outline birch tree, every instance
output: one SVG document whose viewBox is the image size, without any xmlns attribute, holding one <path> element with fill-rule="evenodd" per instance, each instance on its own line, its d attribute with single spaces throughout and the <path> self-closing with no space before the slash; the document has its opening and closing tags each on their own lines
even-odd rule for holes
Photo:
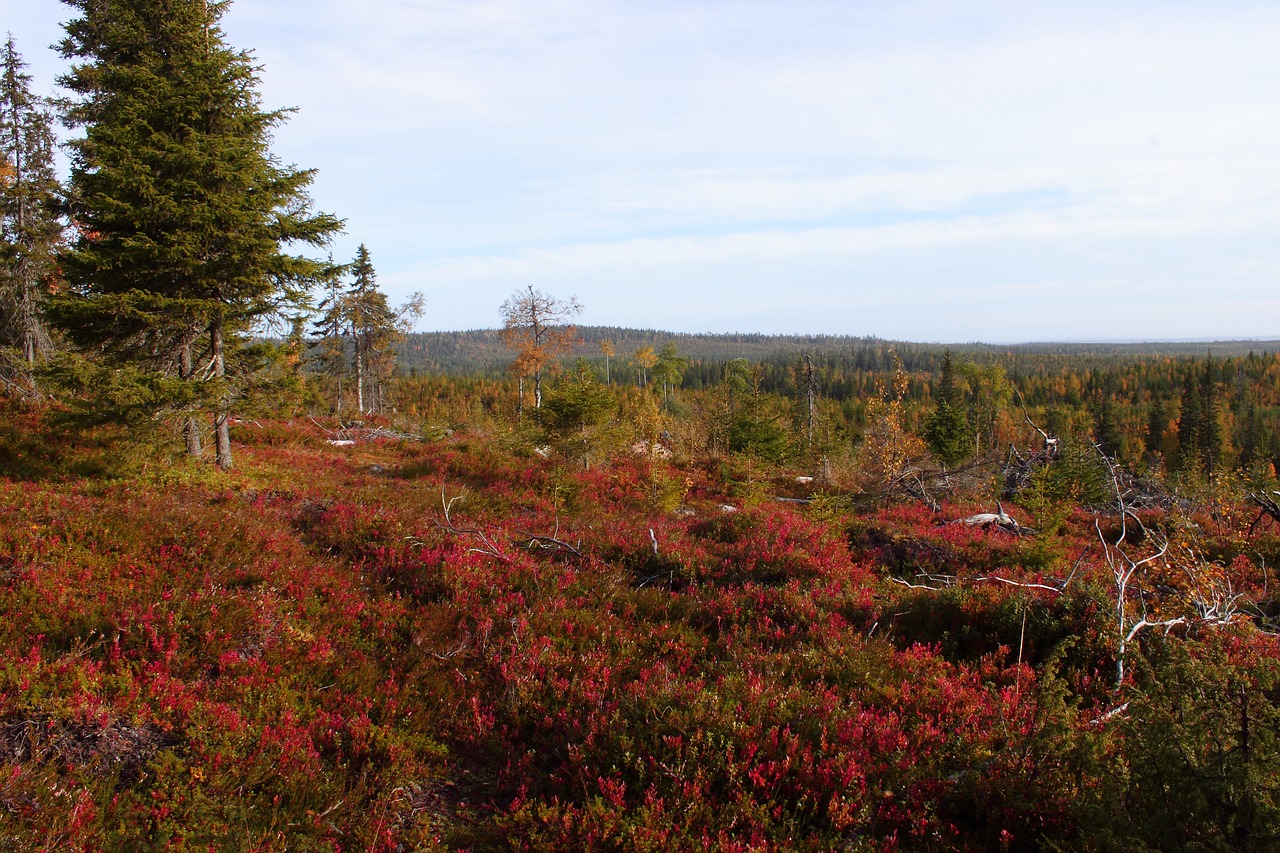
<svg viewBox="0 0 1280 853">
<path fill-rule="evenodd" d="M 540 408 L 542 403 L 542 378 L 545 371 L 554 366 L 555 359 L 569 350 L 576 338 L 576 329 L 572 322 L 583 310 L 575 297 L 561 299 L 534 289 L 531 285 L 522 290 L 517 290 L 500 308 L 503 322 L 502 336 L 505 343 L 517 351 L 516 363 L 521 377 L 531 376 L 533 380 L 535 408 Z"/>
</svg>

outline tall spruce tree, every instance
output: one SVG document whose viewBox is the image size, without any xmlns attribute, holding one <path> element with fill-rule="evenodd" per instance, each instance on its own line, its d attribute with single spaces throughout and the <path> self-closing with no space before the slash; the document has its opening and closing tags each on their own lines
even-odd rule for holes
<svg viewBox="0 0 1280 853">
<path fill-rule="evenodd" d="M 422 296 L 414 293 L 409 302 L 397 309 L 391 307 L 385 294 L 377 288 L 376 274 L 368 249 L 362 243 L 351 266 L 353 283 L 348 295 L 349 313 L 354 344 L 353 361 L 356 377 L 358 407 L 363 414 L 381 407 L 382 386 L 394 371 L 395 363 L 393 345 L 402 339 L 412 324 L 422 313 Z"/>
<path fill-rule="evenodd" d="M 331 260 L 327 273 L 321 282 L 321 297 L 315 313 L 308 343 L 310 360 L 334 383 L 335 401 L 335 411 L 341 414 L 344 406 L 343 381 L 348 376 L 347 353 L 350 324 L 348 296 L 341 277 L 349 270 L 349 265 L 334 265 Z"/>
<path fill-rule="evenodd" d="M 305 300 L 307 287 L 324 269 L 323 263 L 289 251 L 296 244 L 323 246 L 342 226 L 333 216 L 313 213 L 306 192 L 314 173 L 283 165 L 269 152 L 270 134 L 288 112 L 263 110 L 257 91 L 259 79 L 251 54 L 227 46 L 218 23 L 230 4 L 225 0 L 63 0 L 81 15 L 67 24 L 61 54 L 77 63 L 59 82 L 75 96 L 64 103 L 64 121 L 85 134 L 72 141 L 68 209 L 77 234 L 61 261 L 68 284 L 68 296 L 58 302 L 58 319 L 72 341 L 110 364 L 127 364 L 162 393 L 152 396 L 154 408 L 187 413 L 187 451 L 201 452 L 196 413 L 212 414 L 217 465 L 228 469 L 232 463 L 228 424 L 232 408 L 251 368 L 244 343 L 254 326 Z"/>
<path fill-rule="evenodd" d="M 925 427 L 926 442 L 936 459 L 945 465 L 952 466 L 964 460 L 973 451 L 973 437 L 965 411 L 961 392 L 955 381 L 951 355 L 948 350 L 944 355 L 935 409 L 926 420 Z"/>
<path fill-rule="evenodd" d="M 1204 414 L 1201 395 L 1193 371 L 1189 371 L 1184 379 L 1180 400 L 1179 418 L 1177 424 L 1178 450 L 1178 469 L 1185 471 L 1195 470 L 1201 463 L 1200 449 L 1202 444 Z"/>
<path fill-rule="evenodd" d="M 1154 397 L 1148 413 L 1148 421 L 1145 439 L 1145 448 L 1149 454 L 1154 454 L 1159 452 L 1161 448 L 1164 434 L 1168 426 L 1169 416 L 1165 401 L 1160 397 Z"/>
<path fill-rule="evenodd" d="M 30 382 L 30 368 L 52 348 L 44 316 L 61 230 L 57 212 L 58 183 L 53 162 L 54 139 L 52 115 L 30 91 L 31 76 L 23 72 L 25 65 L 10 36 L 0 57 L 0 189 L 0 345 L 17 349 L 26 380 Z M 6 377 L 0 361 L 0 378 L 11 382 L 14 377 Z"/>
<path fill-rule="evenodd" d="M 1193 364 L 1185 377 L 1181 400 L 1181 411 L 1178 424 L 1179 452 L 1179 467 L 1185 471 L 1199 471 L 1206 474 L 1212 474 L 1230 466 L 1231 451 L 1224 419 L 1223 400 L 1215 366 L 1211 357 L 1206 360 L 1203 372 L 1198 376 Z"/>
<path fill-rule="evenodd" d="M 362 243 L 353 262 L 339 267 L 332 266 L 313 328 L 312 346 L 313 357 L 336 382 L 338 395 L 337 410 L 342 410 L 342 379 L 353 372 L 358 411 L 363 415 L 380 407 L 382 386 L 395 369 L 394 344 L 402 340 L 424 308 L 421 293 L 414 293 L 408 302 L 398 308 L 392 308 L 385 294 L 379 290 L 370 253 Z M 349 271 L 354 279 L 349 289 L 341 290 L 337 275 Z"/>
<path fill-rule="evenodd" d="M 1200 451 L 1206 473 L 1212 474 L 1230 467 L 1230 444 L 1228 438 L 1228 432 L 1224 419 L 1225 414 L 1222 390 L 1217 379 L 1217 370 L 1211 356 L 1206 359 L 1204 375 L 1201 384 L 1202 404 L 1201 408 L 1202 418 L 1201 441 Z"/>
</svg>

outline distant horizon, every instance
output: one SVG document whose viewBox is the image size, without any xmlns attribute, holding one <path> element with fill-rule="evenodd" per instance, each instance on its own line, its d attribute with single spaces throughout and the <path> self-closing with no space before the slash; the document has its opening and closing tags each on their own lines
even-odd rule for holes
<svg viewBox="0 0 1280 853">
<path fill-rule="evenodd" d="M 1272 103 L 1280 82 L 1280 4 L 1251 0 L 1215 4 L 1049 0 L 1015 6 L 991 0 L 963 4 L 729 0 L 713 3 L 510 0 L 428 4 L 240 1 L 221 20 L 227 44 L 255 54 L 263 106 L 298 108 L 275 134 L 273 152 L 283 162 L 316 169 L 314 206 L 346 220 L 348 230 L 331 248 L 339 261 L 367 244 L 382 287 L 395 304 L 420 290 L 428 299 L 420 330 L 479 328 L 498 322 L 501 302 L 525 285 L 582 300 L 586 323 L 784 330 L 931 340 L 1138 342 L 1265 339 L 1280 313 L 1280 116 Z M 46 0 L 11 4 L 5 23 L 43 95 L 67 66 L 53 49 L 74 9 Z"/>
<path fill-rule="evenodd" d="M 1273 336 L 1105 339 L 1007 340 L 932 341 L 902 338 L 890 338 L 873 334 L 833 333 L 770 332 L 740 330 L 723 332 L 712 331 L 690 332 L 659 328 L 577 323 L 575 328 L 596 330 L 611 329 L 644 334 L 649 333 L 672 336 L 705 337 L 759 336 L 769 338 L 826 338 L 877 341 L 894 344 L 906 344 L 922 346 L 1020 346 L 1024 347 L 1066 345 L 1078 346 L 1101 345 L 1130 345 L 1242 343 L 1280 344 L 1280 334 Z M 485 333 L 499 333 L 501 326 L 486 326 L 464 329 L 432 330 L 416 330 L 411 334 L 434 335 Z"/>
</svg>

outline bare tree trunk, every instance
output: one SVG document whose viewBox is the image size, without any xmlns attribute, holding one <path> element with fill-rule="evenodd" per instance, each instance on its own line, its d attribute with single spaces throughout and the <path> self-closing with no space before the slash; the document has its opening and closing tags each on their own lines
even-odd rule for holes
<svg viewBox="0 0 1280 853">
<path fill-rule="evenodd" d="M 34 367 L 37 353 L 36 326 L 37 320 L 29 278 L 22 269 L 20 317 L 23 339 L 23 356 L 29 368 Z"/>
<path fill-rule="evenodd" d="M 534 392 L 535 408 L 540 409 L 542 399 L 541 376 L 541 370 L 534 371 Z"/>
<path fill-rule="evenodd" d="M 35 290 L 38 285 L 36 272 L 28 255 L 26 231 L 28 222 L 27 201 L 20 193 L 17 201 L 16 228 L 18 239 L 18 256 L 14 271 L 19 282 L 18 303 L 18 322 L 22 340 L 23 357 L 28 368 L 34 368 L 38 355 L 51 349 L 51 342 L 37 307 Z M 21 149 L 15 147 L 15 181 L 22 182 L 22 162 Z M 18 130 L 14 125 L 15 145 Z M 35 384 L 34 375 L 31 379 L 33 389 Z"/>
<path fill-rule="evenodd" d="M 355 346 L 355 358 L 358 412 L 362 417 L 365 413 L 364 392 L 365 379 L 364 381 L 364 355 L 360 340 L 357 338 Z"/>
<path fill-rule="evenodd" d="M 217 466 L 223 470 L 230 470 L 232 466 L 231 446 L 229 436 L 229 399 L 224 395 L 218 402 L 218 407 L 214 416 L 215 438 L 215 457 Z M 223 320 L 217 317 L 210 328 L 214 377 L 220 380 L 225 376 L 224 337 Z"/>
</svg>

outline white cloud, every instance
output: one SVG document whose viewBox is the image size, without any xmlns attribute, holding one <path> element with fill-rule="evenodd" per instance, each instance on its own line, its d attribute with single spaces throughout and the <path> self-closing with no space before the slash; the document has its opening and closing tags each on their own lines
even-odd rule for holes
<svg viewBox="0 0 1280 853">
<path fill-rule="evenodd" d="M 883 306 L 884 325 L 911 314 L 922 330 L 959 322 L 990 328 L 972 293 L 1000 292 L 1045 305 L 1043 337 L 1090 337 L 1097 315 L 1062 307 L 1071 293 L 1141 294 L 1146 303 L 1126 320 L 1190 337 L 1212 322 L 1218 334 L 1266 320 L 1280 228 L 1280 121 L 1272 103 L 1280 81 L 1280 6 L 1237 0 L 1211 6 L 1188 2 L 849 2 L 542 0 L 396 0 L 255 3 L 241 0 L 224 21 L 233 44 L 254 48 L 264 64 L 264 101 L 301 108 L 276 141 L 283 159 L 321 169 L 314 193 L 320 207 L 348 218 L 351 236 L 336 248 L 340 255 L 368 242 L 386 287 L 427 291 L 432 325 L 492 324 L 501 298 L 527 280 L 578 292 L 592 306 L 634 314 L 636 305 L 608 288 L 648 289 L 690 306 L 679 315 L 690 328 L 804 328 L 776 294 L 790 291 L 850 313 L 849 280 L 888 282 L 870 300 Z M 601 312 L 595 322 L 629 322 Z"/>
</svg>

